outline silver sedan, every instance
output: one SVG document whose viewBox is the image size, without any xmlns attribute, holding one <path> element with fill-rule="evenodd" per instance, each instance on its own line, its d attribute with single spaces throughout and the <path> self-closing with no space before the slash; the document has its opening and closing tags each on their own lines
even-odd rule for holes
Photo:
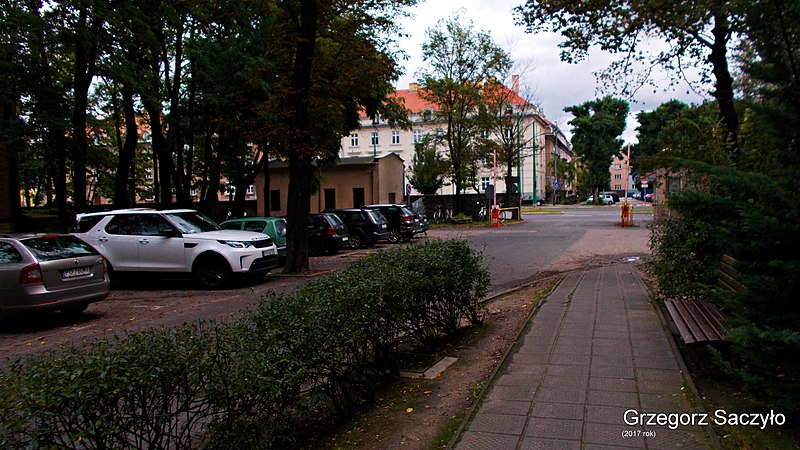
<svg viewBox="0 0 800 450">
<path fill-rule="evenodd" d="M 60 234 L 42 235 L 0 235 L 0 318 L 16 314 L 43 311 L 58 311 L 69 314 L 81 314 L 91 303 L 104 299 L 109 293 L 110 283 L 104 259 L 96 250 L 76 236 Z"/>
</svg>

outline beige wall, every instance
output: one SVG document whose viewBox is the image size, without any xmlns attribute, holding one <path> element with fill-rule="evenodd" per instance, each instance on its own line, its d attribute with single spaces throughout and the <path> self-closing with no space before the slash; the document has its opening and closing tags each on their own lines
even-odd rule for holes
<svg viewBox="0 0 800 450">
<path fill-rule="evenodd" d="M 364 188 L 364 204 L 390 202 L 390 193 L 395 193 L 395 202 L 403 202 L 403 161 L 396 155 L 391 154 L 377 159 L 363 158 L 356 164 L 344 157 L 339 165 L 321 170 L 320 192 L 312 194 L 310 212 L 314 213 L 326 209 L 326 189 L 333 189 L 336 208 L 349 208 L 354 206 L 354 188 Z M 263 191 L 264 177 L 260 174 L 254 182 L 258 199 L 257 204 L 257 215 L 283 216 L 287 214 L 288 187 L 289 181 L 287 168 L 280 164 L 270 169 L 270 191 L 280 191 L 280 207 L 266 213 Z"/>
</svg>

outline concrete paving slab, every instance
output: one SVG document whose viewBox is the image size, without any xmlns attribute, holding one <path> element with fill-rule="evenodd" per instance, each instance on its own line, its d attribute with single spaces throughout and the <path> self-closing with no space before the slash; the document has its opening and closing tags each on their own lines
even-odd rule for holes
<svg viewBox="0 0 800 450">
<path fill-rule="evenodd" d="M 692 410 L 682 391 L 685 382 L 680 357 L 633 266 L 629 264 L 615 264 L 596 268 L 576 271 L 567 275 L 541 306 L 525 334 L 507 357 L 504 366 L 496 376 L 473 420 L 465 425 L 455 449 L 541 449 L 688 448 L 711 448 L 706 432 L 702 427 L 683 427 L 675 429 L 626 423 L 626 411 L 677 413 L 688 412 Z"/>
</svg>

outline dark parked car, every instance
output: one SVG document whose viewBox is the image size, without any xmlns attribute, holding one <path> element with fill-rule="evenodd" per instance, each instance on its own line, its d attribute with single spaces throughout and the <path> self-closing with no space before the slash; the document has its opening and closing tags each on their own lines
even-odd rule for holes
<svg viewBox="0 0 800 450">
<path fill-rule="evenodd" d="M 374 204 L 363 207 L 369 209 L 378 210 L 388 221 L 389 234 L 387 238 L 389 242 L 396 243 L 402 241 L 408 241 L 416 234 L 422 231 L 420 225 L 419 219 L 416 214 L 404 205 L 396 204 Z"/>
<path fill-rule="evenodd" d="M 69 314 L 80 314 L 92 303 L 104 299 L 109 293 L 110 282 L 103 256 L 88 244 L 76 236 L 55 234 L 49 235 L 0 235 L 0 318 L 18 313 L 56 310 Z"/>
<path fill-rule="evenodd" d="M 533 205 L 534 203 L 533 199 L 533 195 L 523 195 L 521 201 L 522 205 Z M 537 206 L 541 206 L 545 204 L 545 199 L 542 198 L 537 196 L 536 205 Z"/>
<path fill-rule="evenodd" d="M 335 214 L 346 224 L 349 237 L 350 246 L 353 248 L 366 247 L 371 247 L 379 240 L 383 240 L 387 239 L 389 233 L 387 219 L 378 211 L 373 209 L 355 208 L 327 210 L 324 212 Z"/>
<path fill-rule="evenodd" d="M 349 247 L 349 237 L 346 226 L 342 220 L 335 214 L 329 213 L 321 213 L 317 214 L 310 214 L 308 220 L 308 236 L 309 254 L 312 256 L 319 256 L 325 253 L 335 253 L 342 248 Z"/>
</svg>

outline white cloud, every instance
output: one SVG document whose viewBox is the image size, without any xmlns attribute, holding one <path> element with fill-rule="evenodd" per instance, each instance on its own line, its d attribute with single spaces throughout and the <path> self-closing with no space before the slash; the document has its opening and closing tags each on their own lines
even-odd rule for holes
<svg viewBox="0 0 800 450">
<path fill-rule="evenodd" d="M 404 30 L 410 36 L 400 42 L 400 46 L 409 55 L 409 60 L 401 63 L 405 71 L 398 81 L 397 86 L 401 90 L 417 80 L 417 72 L 424 64 L 421 47 L 425 39 L 426 30 L 435 26 L 440 19 L 448 18 L 458 11 L 465 18 L 473 22 L 475 30 L 489 32 L 496 44 L 507 50 L 515 61 L 531 61 L 533 65 L 532 75 L 527 76 L 528 89 L 533 91 L 546 116 L 557 124 L 569 135 L 570 129 L 568 122 L 573 116 L 563 111 L 564 107 L 580 104 L 598 98 L 596 79 L 592 73 L 604 69 L 613 60 L 613 56 L 600 51 L 591 51 L 587 60 L 577 64 L 568 64 L 560 60 L 561 48 L 557 46 L 562 40 L 558 34 L 546 34 L 532 35 L 524 32 L 524 28 L 515 24 L 515 17 L 511 10 L 523 0 L 462 0 L 458 2 L 430 0 L 411 9 L 413 16 L 403 24 Z M 631 117 L 623 137 L 628 142 L 635 142 L 635 115 L 640 111 L 653 109 L 662 103 L 674 98 L 689 103 L 703 102 L 703 97 L 688 91 L 687 85 L 681 84 L 674 90 L 666 92 L 646 88 L 639 91 L 631 103 Z M 663 81 L 665 87 L 669 84 Z"/>
</svg>

